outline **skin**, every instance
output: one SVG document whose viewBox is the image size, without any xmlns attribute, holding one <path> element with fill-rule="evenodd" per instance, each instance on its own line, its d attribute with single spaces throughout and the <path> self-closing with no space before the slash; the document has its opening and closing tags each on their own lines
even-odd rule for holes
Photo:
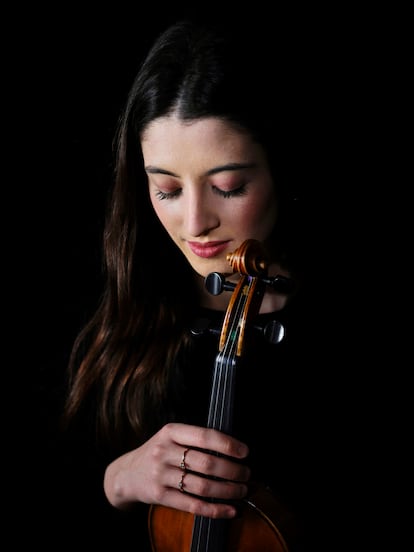
<svg viewBox="0 0 414 552">
<path fill-rule="evenodd" d="M 209 294 L 204 287 L 204 277 L 214 270 L 228 275 L 231 269 L 226 256 L 237 248 L 245 239 L 252 238 L 265 242 L 276 221 L 278 209 L 276 194 L 264 152 L 247 134 L 219 118 L 207 118 L 185 123 L 174 114 L 154 120 L 140 137 L 151 201 L 156 214 L 172 239 L 194 269 L 199 285 L 202 305 L 213 308 L 226 310 L 229 297 L 226 293 L 216 296 Z M 216 430 L 181 424 L 167 424 L 142 446 L 122 456 L 109 465 L 105 473 L 104 490 L 110 503 L 120 509 L 126 509 L 136 502 L 160 504 L 198 515 L 215 518 L 232 518 L 238 513 L 232 505 L 206 502 L 179 490 L 178 485 L 182 475 L 180 464 L 184 450 L 189 449 L 185 457 L 186 467 L 196 473 L 186 473 L 183 481 L 185 490 L 197 496 L 236 500 L 247 496 L 250 471 L 246 465 L 199 451 L 194 448 L 216 451 L 239 460 L 248 457 L 248 447 L 243 443 Z M 286 301 L 285 297 L 273 292 L 266 292 L 260 312 L 281 309 Z M 286 274 L 275 265 L 270 265 L 269 274 Z M 200 477 L 197 473 L 218 477 L 227 481 L 215 481 Z"/>
</svg>

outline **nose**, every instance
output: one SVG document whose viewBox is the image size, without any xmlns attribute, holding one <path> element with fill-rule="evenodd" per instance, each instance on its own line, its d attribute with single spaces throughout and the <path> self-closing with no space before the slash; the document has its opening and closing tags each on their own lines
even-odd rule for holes
<svg viewBox="0 0 414 552">
<path fill-rule="evenodd" d="M 218 210 L 212 198 L 208 197 L 208 195 L 199 190 L 195 190 L 188 194 L 185 212 L 185 228 L 188 235 L 195 237 L 208 234 L 213 229 L 219 226 L 220 220 Z"/>
</svg>

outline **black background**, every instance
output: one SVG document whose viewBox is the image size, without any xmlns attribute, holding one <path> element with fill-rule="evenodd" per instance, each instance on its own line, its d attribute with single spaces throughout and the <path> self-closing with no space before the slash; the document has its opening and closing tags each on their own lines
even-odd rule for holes
<svg viewBox="0 0 414 552">
<path fill-rule="evenodd" d="M 6 342 L 6 370 L 17 382 L 3 388 L 12 402 L 12 440 L 19 440 L 19 458 L 12 454 L 12 462 L 19 472 L 30 470 L 30 447 L 42 446 L 36 435 L 47 430 L 48 404 L 39 404 L 39 387 L 52 385 L 63 376 L 74 337 L 95 306 L 100 292 L 101 236 L 106 195 L 112 180 L 112 144 L 116 123 L 137 70 L 155 36 L 171 22 L 185 15 L 204 17 L 199 9 L 111 6 L 92 13 L 72 5 L 57 10 L 22 7 L 3 16 L 3 31 L 8 31 L 8 41 L 2 46 L 5 65 L 3 115 L 11 127 L 4 137 L 7 146 L 3 170 L 4 271 L 7 277 L 3 301 L 12 307 L 6 321 L 14 339 Z M 349 422 L 349 435 L 344 443 L 344 468 L 347 478 L 369 473 L 368 457 L 363 456 L 367 430 L 373 440 L 380 427 L 376 420 L 383 417 L 380 398 L 373 390 L 381 384 L 369 345 L 371 329 L 370 281 L 366 280 L 360 260 L 377 255 L 371 242 L 376 222 L 366 218 L 366 200 L 377 187 L 382 160 L 377 158 L 373 177 L 372 146 L 378 127 L 378 92 L 375 79 L 376 68 L 384 59 L 382 45 L 371 32 L 376 21 L 355 9 L 302 7 L 263 9 L 247 13 L 227 13 L 228 24 L 237 24 L 240 17 L 251 19 L 252 31 L 245 39 L 253 41 L 255 32 L 275 32 L 275 50 L 282 44 L 282 54 L 292 58 L 292 63 L 311 64 L 313 80 L 305 92 L 313 124 L 303 136 L 308 155 L 297 160 L 312 215 L 303 231 L 315 233 L 315 272 L 316 292 L 321 294 L 321 312 L 315 312 L 315 339 L 326 340 L 326 352 L 336 389 L 327 389 L 327 393 L 349 394 L 349 409 L 343 415 Z M 326 327 L 327 317 L 336 341 L 318 333 L 318 327 Z M 209 6 L 205 17 L 223 17 L 219 7 Z M 14 499 L 26 496 L 23 489 Z M 368 359 L 360 370 L 361 359 Z M 368 408 L 369 416 L 360 415 Z"/>
<path fill-rule="evenodd" d="M 99 295 L 101 239 L 106 194 L 112 178 L 112 144 L 116 123 L 130 86 L 144 56 L 153 40 L 170 22 L 186 15 L 207 18 L 224 17 L 213 9 L 204 11 L 174 8 L 158 10 L 150 7 L 145 13 L 130 9 L 113 8 L 93 14 L 79 10 L 14 14 L 9 22 L 15 30 L 13 55 L 10 59 L 12 76 L 8 83 L 17 117 L 11 122 L 16 136 L 12 142 L 16 156 L 12 169 L 14 206 L 9 214 L 13 216 L 13 252 L 21 269 L 15 274 L 19 287 L 18 300 L 22 305 L 18 312 L 19 341 L 30 357 L 29 379 L 38 372 L 33 367 L 55 371 L 56 366 L 64 363 L 75 334 L 94 306 Z M 303 141 L 310 139 L 305 158 L 297 159 L 297 165 L 306 179 L 303 185 L 315 208 L 314 227 L 322 227 L 318 248 L 320 258 L 327 239 L 325 227 L 334 223 L 337 196 L 332 189 L 343 184 L 345 170 L 342 147 L 335 144 L 336 125 L 343 126 L 350 104 L 339 105 L 343 99 L 343 87 L 349 88 L 342 73 L 347 68 L 346 54 L 352 40 L 344 34 L 343 22 L 338 14 L 331 14 L 330 26 L 322 21 L 316 11 L 280 11 L 271 17 L 267 12 L 228 14 L 229 25 L 237 25 L 241 18 L 251 21 L 251 29 L 245 40 L 254 40 L 255 33 L 275 32 L 275 56 L 279 48 L 299 69 L 308 66 L 311 77 L 307 83 L 310 119 L 317 127 L 305 129 Z M 342 165 L 339 172 L 334 164 L 339 160 Z M 327 209 L 325 192 L 331 198 Z"/>
<path fill-rule="evenodd" d="M 11 309 L 4 317 L 6 328 L 3 386 L 7 410 L 6 425 L 11 428 L 13 446 L 17 438 L 20 448 L 8 447 L 10 459 L 19 476 L 24 473 L 31 479 L 31 447 L 37 447 L 37 425 L 45 422 L 48 406 L 38 402 L 38 387 L 61 379 L 74 337 L 94 307 L 100 292 L 100 251 L 105 199 L 112 177 L 112 141 L 118 116 L 138 67 L 155 36 L 171 22 L 185 15 L 203 16 L 199 9 L 140 6 L 99 8 L 95 13 L 70 4 L 57 9 L 21 6 L 3 13 L 2 27 L 3 91 L 4 146 L 3 177 L 3 271 L 8 282 L 3 286 L 3 301 Z M 225 17 L 234 25 L 241 16 L 252 19 L 252 40 L 255 32 L 274 32 L 283 42 L 285 55 L 313 62 L 317 96 L 322 110 L 313 116 L 319 123 L 314 141 L 310 132 L 306 165 L 299 159 L 313 216 L 311 220 L 317 241 L 314 276 L 321 294 L 321 311 L 315 314 L 316 339 L 324 339 L 336 387 L 326 389 L 350 397 L 344 416 L 349 422 L 349 434 L 344 443 L 344 477 L 356 483 L 363 474 L 364 482 L 356 491 L 360 509 L 371 491 L 371 460 L 378 436 L 383 432 L 389 407 L 379 367 L 387 336 L 384 331 L 372 336 L 374 324 L 388 321 L 376 315 L 377 300 L 390 290 L 382 284 L 388 273 L 382 259 L 393 254 L 393 243 L 382 241 L 378 252 L 377 222 L 371 200 L 378 194 L 385 158 L 373 151 L 382 138 L 384 121 L 382 64 L 389 64 L 387 48 L 389 26 L 379 25 L 375 13 L 362 13 L 360 8 L 301 7 L 265 9 L 249 5 L 249 14 L 238 7 Z M 332 316 L 332 327 L 340 346 L 317 334 L 320 317 L 326 315 L 325 306 Z M 24 489 L 13 488 L 15 502 L 31 500 Z M 208 6 L 206 17 L 223 17 L 220 6 Z M 367 276 L 363 265 L 373 261 L 373 272 Z M 14 379 L 11 385 L 4 383 L 9 374 Z"/>
<path fill-rule="evenodd" d="M 112 181 L 112 142 L 117 122 L 129 88 L 143 58 L 155 36 L 181 13 L 136 13 L 119 8 L 93 14 L 78 10 L 58 13 L 40 13 L 13 15 L 14 40 L 15 44 L 9 82 L 16 118 L 12 122 L 14 138 L 12 149 L 16 157 L 12 166 L 13 180 L 11 217 L 13 222 L 11 277 L 13 287 L 17 284 L 19 290 L 16 299 L 21 306 L 17 313 L 18 341 L 28 359 L 22 364 L 30 381 L 46 370 L 48 377 L 61 370 L 75 335 L 95 305 L 100 292 L 101 237 L 107 191 Z"/>
<path fill-rule="evenodd" d="M 173 21 L 188 16 L 213 19 L 225 16 L 210 6 L 204 9 L 152 8 L 142 11 L 117 7 L 93 13 L 73 8 L 56 12 L 25 9 L 3 20 L 11 29 L 12 40 L 5 51 L 10 75 L 3 85 L 10 96 L 10 104 L 5 103 L 5 114 L 11 121 L 9 140 L 11 155 L 6 161 L 11 199 L 3 204 L 8 230 L 5 234 L 9 250 L 7 300 L 12 306 L 10 327 L 14 337 L 11 354 L 17 368 L 11 371 L 18 379 L 17 388 L 28 389 L 30 398 L 22 407 L 23 418 L 37 418 L 31 409 L 43 409 L 33 391 L 61 380 L 74 338 L 96 304 L 100 293 L 101 236 L 107 191 L 112 181 L 112 142 L 117 121 L 138 68 L 155 37 Z M 309 255 L 314 265 L 311 270 L 320 299 L 320 311 L 315 313 L 315 339 L 326 340 L 328 349 L 334 346 L 318 331 L 318 319 L 332 317 L 331 326 L 338 340 L 348 342 L 340 354 L 352 355 L 354 344 L 348 338 L 347 318 L 357 306 L 353 288 L 358 270 L 354 234 L 358 226 L 354 200 L 357 187 L 359 200 L 366 192 L 365 168 L 360 168 L 367 121 L 366 61 L 369 51 L 362 47 L 367 39 L 361 32 L 361 21 L 348 12 L 313 8 L 263 10 L 227 13 L 229 26 L 249 22 L 246 40 L 254 40 L 256 33 L 273 33 L 275 37 L 275 55 L 284 56 L 299 75 L 304 70 L 302 110 L 309 116 L 300 129 L 301 155 L 293 158 L 292 171 L 299 177 L 309 215 L 302 229 L 304 236 L 313 235 Z"/>
</svg>

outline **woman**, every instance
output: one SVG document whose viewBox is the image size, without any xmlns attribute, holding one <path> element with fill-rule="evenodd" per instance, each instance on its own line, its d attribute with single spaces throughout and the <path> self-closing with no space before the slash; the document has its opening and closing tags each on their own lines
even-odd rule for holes
<svg viewBox="0 0 414 552">
<path fill-rule="evenodd" d="M 298 192 L 300 187 L 291 164 L 304 157 L 296 135 L 304 123 L 298 69 L 279 59 L 277 51 L 266 51 L 265 41 L 237 30 L 213 28 L 183 21 L 171 26 L 154 42 L 130 90 L 117 135 L 115 172 L 104 234 L 105 286 L 97 311 L 76 340 L 70 363 L 70 380 L 64 415 L 66 426 L 61 438 L 65 448 L 66 497 L 75 496 L 78 522 L 88 527 L 96 542 L 109 543 L 112 534 L 119 545 L 135 542 L 138 550 L 149 550 L 149 540 L 159 528 L 146 526 L 154 511 L 148 505 L 157 505 L 211 519 L 233 519 L 240 514 L 238 506 L 258 486 L 268 490 L 277 511 L 287 512 L 280 519 L 280 530 L 291 551 L 304 550 L 313 542 L 311 522 L 319 504 L 313 493 L 318 471 L 309 452 L 318 448 L 320 435 L 315 410 L 318 373 L 309 369 L 314 339 L 306 273 L 309 261 Z M 269 282 L 276 278 L 286 287 L 267 285 L 251 328 L 253 338 L 240 363 L 234 406 L 234 427 L 231 434 L 206 425 L 213 370 L 219 346 L 219 336 L 231 295 L 227 289 L 215 295 L 205 287 L 208 274 L 219 273 L 235 285 L 241 275 L 230 266 L 229 256 L 248 240 L 259 242 L 265 254 Z M 267 341 L 263 329 L 274 322 L 283 339 L 277 344 Z"/>
</svg>

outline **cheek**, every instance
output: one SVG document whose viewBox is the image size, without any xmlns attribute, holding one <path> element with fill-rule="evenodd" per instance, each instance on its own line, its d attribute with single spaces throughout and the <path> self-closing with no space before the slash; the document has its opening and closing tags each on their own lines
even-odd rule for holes
<svg viewBox="0 0 414 552">
<path fill-rule="evenodd" d="M 249 226 L 264 235 L 269 233 L 275 224 L 277 216 L 277 204 L 274 197 L 268 197 L 257 197 L 251 200 L 247 205 L 242 215 L 245 221 L 245 225 Z"/>
<path fill-rule="evenodd" d="M 167 213 L 165 208 L 163 208 L 162 202 L 159 201 L 151 196 L 151 203 L 154 211 L 158 219 L 159 219 L 163 226 L 165 226 L 165 221 L 167 218 Z"/>
<path fill-rule="evenodd" d="M 171 203 L 156 200 L 154 201 L 151 200 L 152 206 L 156 215 L 160 222 L 167 232 L 172 237 L 177 233 L 177 229 L 179 225 L 179 216 L 177 217 L 176 210 L 171 207 Z"/>
</svg>

